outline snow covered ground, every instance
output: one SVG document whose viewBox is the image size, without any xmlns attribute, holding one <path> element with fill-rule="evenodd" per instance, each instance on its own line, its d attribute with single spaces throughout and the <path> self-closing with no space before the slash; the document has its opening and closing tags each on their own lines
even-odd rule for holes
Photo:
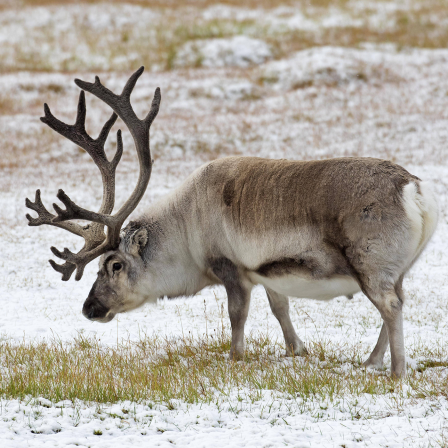
<svg viewBox="0 0 448 448">
<path fill-rule="evenodd" d="M 185 446 L 201 448 L 218 447 L 261 447 L 265 448 L 287 446 L 299 448 L 318 447 L 402 447 L 439 446 L 440 435 L 446 430 L 447 406 L 445 399 L 436 399 L 424 405 L 397 398 L 364 396 L 353 399 L 347 397 L 343 404 L 317 403 L 312 411 L 301 412 L 290 406 L 279 405 L 267 392 L 263 400 L 236 415 L 232 409 L 217 409 L 213 406 L 179 404 L 175 410 L 169 410 L 163 405 L 152 406 L 123 403 L 107 406 L 86 405 L 82 403 L 48 403 L 44 400 L 27 404 L 12 400 L 2 403 L 1 443 L 3 447 L 20 448 L 26 446 L 36 447 L 51 446 L 111 447 L 154 446 L 166 447 Z M 358 411 L 362 416 L 367 410 L 372 416 L 368 419 L 353 417 Z M 326 418 L 317 418 L 319 414 L 325 414 Z"/>
<path fill-rule="evenodd" d="M 253 155 L 276 158 L 307 159 L 346 156 L 370 156 L 391 159 L 423 179 L 433 182 L 441 210 L 438 229 L 425 252 L 406 278 L 405 343 L 411 369 L 426 360 L 448 361 L 445 347 L 448 334 L 448 76 L 448 49 L 398 48 L 394 45 L 363 44 L 354 49 L 337 46 L 313 47 L 277 58 L 275 51 L 257 37 L 204 39 L 185 45 L 178 55 L 177 70 L 145 72 L 134 90 L 133 103 L 140 116 L 146 111 L 156 85 L 162 87 L 162 107 L 150 133 L 155 162 L 152 179 L 139 210 L 174 188 L 202 162 L 227 155 Z M 81 316 L 81 307 L 95 278 L 96 262 L 89 264 L 81 282 L 63 282 L 47 262 L 51 246 L 79 248 L 81 243 L 75 236 L 54 228 L 31 228 L 26 225 L 24 199 L 40 188 L 44 203 L 50 206 L 59 187 L 85 208 L 97 208 L 101 199 L 101 182 L 88 156 L 41 124 L 42 104 L 47 102 L 56 116 L 70 123 L 74 120 L 78 90 L 72 81 L 75 76 L 92 82 L 96 73 L 107 86 L 116 91 L 140 64 L 138 51 L 120 62 L 83 47 L 75 61 L 69 39 L 79 39 L 77 28 L 66 34 L 79 14 L 87 28 L 91 17 L 101 17 L 97 27 L 126 27 L 138 15 L 148 21 L 157 20 L 160 11 L 128 5 L 104 12 L 98 5 L 84 5 L 71 15 L 53 6 L 40 7 L 33 19 L 26 11 L 0 10 L 0 37 L 4 71 L 0 69 L 0 254 L 1 340 L 17 342 L 57 338 L 69 342 L 78 334 L 98 337 L 105 346 L 153 335 L 177 338 L 188 332 L 197 337 L 222 329 L 221 311 L 227 300 L 221 287 L 206 289 L 194 297 L 166 300 L 120 316 L 108 324 L 91 323 Z M 254 403 L 235 391 L 222 406 L 174 402 L 174 409 L 158 403 L 129 403 L 100 404 L 77 402 L 52 403 L 44 398 L 23 400 L 0 399 L 0 443 L 1 447 L 46 446 L 147 446 L 360 447 L 447 446 L 448 401 L 445 396 L 418 398 L 406 380 L 399 389 L 385 395 L 346 396 L 336 400 L 289 400 L 274 391 L 264 390 L 262 399 Z M 291 318 L 304 343 L 324 342 L 368 352 L 375 344 L 381 323 L 379 314 L 361 293 L 352 300 L 337 298 L 328 303 L 299 300 L 291 301 Z M 220 5 L 207 8 L 201 13 L 204 20 L 223 18 L 240 22 L 249 19 L 275 29 L 328 27 L 343 23 L 361 27 L 359 15 L 330 9 L 321 22 L 284 8 L 269 14 L 261 10 Z M 265 333 L 282 344 L 280 327 L 270 311 L 263 289 L 255 287 L 245 334 Z M 117 173 L 117 206 L 124 202 L 135 184 L 137 167 L 129 134 L 124 134 L 125 154 Z M 24 55 L 35 47 L 39 46 L 39 57 L 48 52 L 53 70 L 13 70 L 15 60 L 28 60 Z M 88 96 L 87 109 L 88 130 L 94 137 L 110 113 L 105 106 Z M 369 15 L 371 26 L 381 27 L 399 2 Z M 58 28 L 53 25 L 59 23 L 60 38 L 65 42 L 56 53 L 51 51 Z M 448 378 L 448 367 L 428 369 L 439 378 Z M 79 69 L 84 65 L 101 67 L 94 73 Z M 126 72 L 107 71 L 118 66 Z M 113 150 L 113 131 L 108 149 Z M 225 329 L 231 327 L 225 314 Z"/>
</svg>

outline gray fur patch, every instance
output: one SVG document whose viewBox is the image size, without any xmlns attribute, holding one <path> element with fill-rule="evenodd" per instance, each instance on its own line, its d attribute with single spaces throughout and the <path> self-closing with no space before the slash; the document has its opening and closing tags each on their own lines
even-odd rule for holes
<svg viewBox="0 0 448 448">
<path fill-rule="evenodd" d="M 145 263 L 149 262 L 153 257 L 156 250 L 158 249 L 160 238 L 163 232 L 160 226 L 157 222 L 153 221 L 143 222 L 145 221 L 132 221 L 121 231 L 121 244 L 125 252 L 129 252 L 133 244 L 133 235 L 139 230 L 143 228 L 147 229 L 147 240 L 145 245 L 139 249 L 139 253 Z"/>
</svg>

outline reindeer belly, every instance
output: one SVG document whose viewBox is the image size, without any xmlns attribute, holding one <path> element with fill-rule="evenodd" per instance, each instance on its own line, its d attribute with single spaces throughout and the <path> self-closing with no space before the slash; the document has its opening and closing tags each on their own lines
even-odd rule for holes
<svg viewBox="0 0 448 448">
<path fill-rule="evenodd" d="M 248 277 L 256 284 L 261 284 L 281 294 L 292 297 L 301 298 L 307 298 L 319 300 L 329 300 L 335 297 L 353 294 L 360 291 L 358 283 L 349 276 L 341 275 L 336 275 L 329 278 L 319 279 L 311 279 L 299 275 L 289 274 L 273 277 L 266 277 L 254 272 L 250 272 Z"/>
</svg>

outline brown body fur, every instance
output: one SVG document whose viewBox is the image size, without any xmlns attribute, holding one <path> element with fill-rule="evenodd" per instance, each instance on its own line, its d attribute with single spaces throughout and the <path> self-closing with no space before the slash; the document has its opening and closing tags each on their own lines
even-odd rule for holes
<svg viewBox="0 0 448 448">
<path fill-rule="evenodd" d="M 334 275 L 363 275 L 363 268 L 371 265 L 364 258 L 371 258 L 377 244 L 391 244 L 393 248 L 401 243 L 399 236 L 405 226 L 405 212 L 402 205 L 402 186 L 419 179 L 399 166 L 384 160 L 364 158 L 360 159 L 347 158 L 305 162 L 254 158 L 226 158 L 217 160 L 200 169 L 184 193 L 189 199 L 186 204 L 196 225 L 211 235 L 202 245 L 207 245 L 211 254 L 206 254 L 205 259 L 223 256 L 228 258 L 243 270 L 256 271 L 262 275 L 272 276 L 295 272 L 300 272 L 313 278 L 324 278 Z M 246 257 L 234 249 L 234 242 L 257 239 L 259 257 Z M 387 269 L 391 260 L 384 260 L 384 254 L 379 254 L 374 258 L 377 269 Z M 194 193 L 190 190 L 195 189 L 195 196 L 199 196 L 199 201 L 189 202 Z M 218 247 L 215 241 L 228 242 Z M 289 239 L 291 234 L 296 235 L 296 241 Z M 285 235 L 288 241 L 287 248 L 283 242 Z M 394 263 L 402 264 L 398 258 Z"/>
</svg>

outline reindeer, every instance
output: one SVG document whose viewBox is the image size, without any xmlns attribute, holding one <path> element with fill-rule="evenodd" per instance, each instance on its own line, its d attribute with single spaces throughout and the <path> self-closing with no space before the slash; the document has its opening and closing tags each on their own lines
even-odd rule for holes
<svg viewBox="0 0 448 448">
<path fill-rule="evenodd" d="M 76 269 L 76 280 L 80 280 L 86 265 L 95 258 L 100 257 L 97 277 L 83 306 L 83 314 L 88 320 L 107 323 L 118 313 L 126 312 L 163 297 L 191 296 L 209 285 L 223 284 L 226 290 L 232 333 L 230 359 L 238 359 L 244 354 L 244 326 L 248 314 L 251 291 L 254 285 L 261 284 L 265 288 L 271 309 L 283 331 L 287 355 L 300 356 L 306 353 L 304 344 L 295 331 L 290 319 L 288 296 L 325 300 L 362 291 L 380 312 L 383 323 L 377 344 L 363 366 L 381 369 L 386 348 L 390 345 L 392 376 L 401 377 L 406 373 L 402 309 L 405 299 L 402 288 L 403 277 L 419 256 L 435 230 L 438 214 L 437 204 L 429 186 L 400 166 L 389 161 L 371 158 L 340 158 L 310 161 L 271 160 L 253 157 L 227 157 L 207 163 L 192 173 L 180 186 L 122 229 L 123 224 L 136 207 L 144 194 L 150 178 L 152 165 L 149 142 L 150 127 L 158 112 L 161 99 L 160 88 L 156 89 L 150 111 L 144 119 L 137 118 L 130 101 L 131 92 L 143 71 L 142 67 L 131 76 L 119 96 L 102 85 L 97 76 L 93 84 L 76 79 L 75 83 L 81 88 L 75 125 L 68 125 L 55 118 L 46 103 L 44 123 L 85 150 L 99 168 L 103 183 L 103 200 L 98 212 L 89 211 L 75 204 L 62 189 L 56 194 L 66 209 L 54 204 L 55 215 L 45 209 L 38 189 L 33 203 L 26 198 L 26 206 L 39 214 L 36 218 L 26 215 L 30 226 L 50 225 L 64 229 L 84 238 L 84 247 L 77 253 L 51 247 L 52 252 L 66 263 L 58 264 L 50 260 L 52 266 L 66 282 Z M 138 156 L 140 171 L 136 187 L 123 206 L 114 215 L 115 171 L 123 151 L 121 131 L 117 131 L 117 150 L 111 162 L 105 157 L 104 144 L 118 115 L 132 134 Z M 86 109 L 84 91 L 90 92 L 111 107 L 114 112 L 94 141 L 85 131 Z M 75 219 L 90 221 L 85 227 L 70 221 Z"/>
</svg>

